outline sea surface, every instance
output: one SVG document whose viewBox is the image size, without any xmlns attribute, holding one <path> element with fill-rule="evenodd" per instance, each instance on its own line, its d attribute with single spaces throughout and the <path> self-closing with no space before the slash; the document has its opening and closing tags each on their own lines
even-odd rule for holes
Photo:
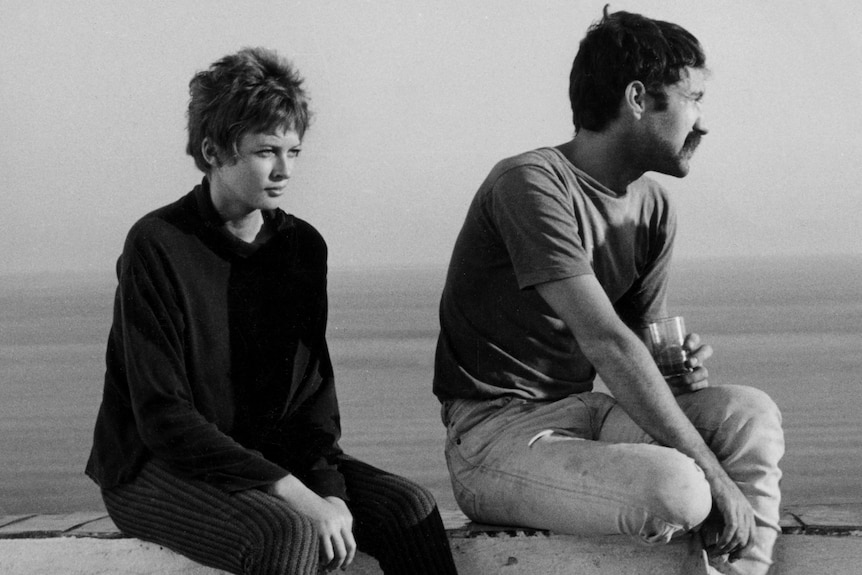
<svg viewBox="0 0 862 575">
<path fill-rule="evenodd" d="M 862 502 L 862 257 L 832 257 L 687 261 L 676 263 L 669 302 L 671 313 L 685 316 L 687 327 L 713 346 L 715 354 L 708 364 L 711 384 L 742 383 L 769 392 L 783 411 L 787 445 L 782 486 L 785 504 Z M 110 325 L 114 282 L 107 269 L 104 275 L 53 274 L 0 276 L 0 514 L 57 513 L 104 509 L 96 487 L 83 473 L 102 387 L 105 342 Z M 444 431 L 439 419 L 439 406 L 431 391 L 432 363 L 437 330 L 437 306 L 445 269 L 390 269 L 334 270 L 330 273 L 330 323 L 328 331 L 343 420 L 343 449 L 355 456 L 429 486 L 442 506 L 454 507 L 442 450 Z"/>
</svg>

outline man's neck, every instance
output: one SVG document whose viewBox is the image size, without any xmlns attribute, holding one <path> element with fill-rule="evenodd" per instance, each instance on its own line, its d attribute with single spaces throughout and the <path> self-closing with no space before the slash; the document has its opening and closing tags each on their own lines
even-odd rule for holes
<svg viewBox="0 0 862 575">
<path fill-rule="evenodd" d="M 628 185 L 642 176 L 644 172 L 636 167 L 629 154 L 626 146 L 621 146 L 612 132 L 594 132 L 581 130 L 575 138 L 557 147 L 576 167 L 589 175 L 615 193 L 621 195 L 626 193 Z"/>
</svg>

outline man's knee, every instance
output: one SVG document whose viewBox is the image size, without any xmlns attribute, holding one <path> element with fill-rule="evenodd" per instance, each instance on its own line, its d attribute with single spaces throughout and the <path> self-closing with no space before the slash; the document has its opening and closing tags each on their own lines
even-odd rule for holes
<svg viewBox="0 0 862 575">
<path fill-rule="evenodd" d="M 780 458 L 784 450 L 784 442 L 781 411 L 768 394 L 755 388 L 743 386 L 719 386 L 713 389 L 721 390 L 724 409 L 724 421 L 718 429 L 721 436 L 716 438 L 726 447 L 716 446 L 722 451 L 730 451 L 726 453 L 716 453 L 721 457 L 729 456 L 731 452 L 741 449 L 752 453 L 757 452 L 769 459 Z"/>
<path fill-rule="evenodd" d="M 652 516 L 667 524 L 679 526 L 683 530 L 689 530 L 703 522 L 709 513 L 712 503 L 710 487 L 702 470 L 692 459 L 674 450 L 667 450 L 667 457 L 662 460 L 660 464 L 646 470 L 646 507 Z"/>
<path fill-rule="evenodd" d="M 745 386 L 726 385 L 714 388 L 726 392 L 726 404 L 731 414 L 735 414 L 739 417 L 745 419 L 770 419 L 781 425 L 781 414 L 779 408 L 768 394 L 756 388 Z"/>
</svg>

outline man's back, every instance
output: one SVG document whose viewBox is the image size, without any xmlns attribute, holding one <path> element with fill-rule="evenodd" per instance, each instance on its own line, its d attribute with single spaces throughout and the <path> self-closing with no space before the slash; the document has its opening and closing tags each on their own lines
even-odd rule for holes
<svg viewBox="0 0 862 575">
<path fill-rule="evenodd" d="M 541 148 L 499 162 L 477 191 L 454 249 L 440 310 L 441 330 L 436 359 L 435 392 L 441 398 L 486 398 L 509 395 L 538 399 L 551 399 L 591 390 L 595 373 L 569 329 L 532 287 L 537 284 L 585 274 L 596 275 L 609 297 L 632 325 L 664 313 L 664 288 L 675 225 L 675 214 L 662 187 L 645 177 L 631 184 L 625 194 L 617 195 L 577 168 L 555 148 Z"/>
</svg>

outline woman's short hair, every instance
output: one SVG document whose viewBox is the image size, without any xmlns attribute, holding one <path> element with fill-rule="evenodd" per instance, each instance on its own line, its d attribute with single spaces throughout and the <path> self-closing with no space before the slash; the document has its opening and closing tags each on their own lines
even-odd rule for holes
<svg viewBox="0 0 862 575">
<path fill-rule="evenodd" d="M 208 174 L 211 167 L 203 156 L 202 143 L 206 137 L 221 151 L 237 157 L 239 140 L 247 133 L 272 131 L 279 128 L 293 130 L 302 138 L 311 120 L 307 95 L 302 86 L 303 80 L 291 63 L 272 50 L 257 47 L 242 49 L 215 62 L 206 70 L 198 72 L 189 83 L 190 99 L 187 112 L 188 126 L 187 153 L 193 157 L 197 168 Z"/>
<path fill-rule="evenodd" d="M 569 93 L 575 130 L 601 131 L 618 116 L 620 103 L 627 85 L 634 80 L 642 82 L 650 95 L 656 97 L 659 106 L 667 105 L 663 88 L 681 80 L 681 71 L 686 67 L 705 68 L 705 56 L 699 41 L 690 33 L 676 24 L 652 19 L 637 14 L 621 11 L 609 14 L 605 5 L 602 19 L 591 26 L 581 43 L 570 73 Z"/>
</svg>

